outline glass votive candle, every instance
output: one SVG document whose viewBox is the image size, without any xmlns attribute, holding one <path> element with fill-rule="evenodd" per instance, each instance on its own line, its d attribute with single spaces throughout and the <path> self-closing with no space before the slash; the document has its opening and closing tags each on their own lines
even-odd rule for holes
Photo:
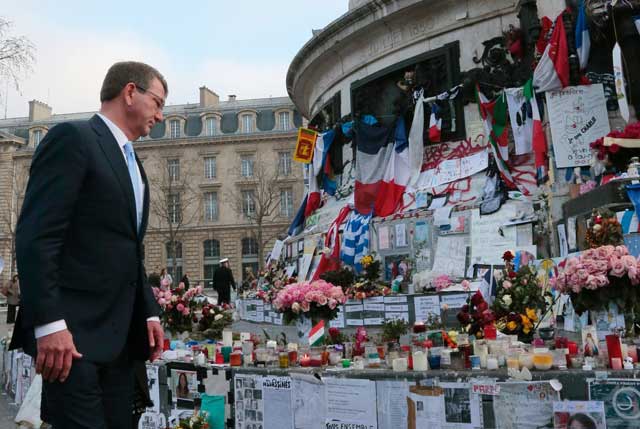
<svg viewBox="0 0 640 429">
<path fill-rule="evenodd" d="M 584 363 L 584 359 L 583 357 L 579 355 L 574 355 L 576 356 L 571 356 L 570 361 L 571 359 L 571 367 L 575 369 L 581 369 Z"/>
<path fill-rule="evenodd" d="M 480 356 L 476 355 L 471 355 L 470 357 L 471 369 L 474 370 L 479 370 L 481 369 L 481 365 Z"/>
<path fill-rule="evenodd" d="M 283 369 L 289 368 L 290 363 L 289 360 L 289 353 L 286 351 L 282 351 L 280 352 L 279 353 L 279 367 Z"/>
<path fill-rule="evenodd" d="M 567 361 L 566 357 L 568 349 L 562 348 L 560 349 L 556 349 L 552 351 L 553 357 L 553 366 L 559 369 L 566 369 L 567 367 Z"/>
<path fill-rule="evenodd" d="M 451 353 L 452 353 L 451 349 L 445 348 L 441 350 L 440 354 L 441 358 L 440 363 L 441 368 L 450 368 L 452 363 L 451 357 Z"/>
<path fill-rule="evenodd" d="M 300 358 L 300 366 L 303 367 L 307 367 L 311 366 L 311 357 L 307 354 L 303 354 Z"/>
<path fill-rule="evenodd" d="M 528 352 L 523 352 L 519 354 L 518 359 L 519 363 L 522 368 L 533 369 L 534 365 L 533 362 L 533 354 Z"/>
<path fill-rule="evenodd" d="M 428 356 L 429 368 L 435 370 L 436 370 L 440 369 L 441 365 L 441 355 L 437 354 L 432 354 Z M 414 367 L 415 369 L 415 364 Z"/>
<path fill-rule="evenodd" d="M 478 356 L 479 355 L 481 368 L 486 368 L 487 362 L 488 350 L 488 346 L 485 341 L 481 340 L 477 340 L 474 344 L 474 354 Z"/>
<path fill-rule="evenodd" d="M 323 352 L 324 351 L 319 348 L 313 348 L 311 349 L 310 358 L 310 366 L 313 367 L 321 367 L 323 362 L 322 360 L 323 358 L 322 354 Z"/>
<path fill-rule="evenodd" d="M 243 365 L 242 364 L 242 352 L 237 350 L 230 354 L 230 365 L 235 367 Z"/>
<path fill-rule="evenodd" d="M 377 352 L 372 352 L 367 355 L 367 367 L 370 368 L 380 368 L 381 364 L 381 359 Z"/>
<path fill-rule="evenodd" d="M 329 364 L 332 365 L 338 365 L 342 359 L 342 355 L 343 354 L 338 351 L 334 350 L 330 350 L 329 353 Z"/>
<path fill-rule="evenodd" d="M 467 369 L 471 369 L 471 363 L 470 359 L 471 353 L 471 346 L 468 342 L 468 338 L 466 344 L 459 345 L 459 350 L 462 354 L 464 359 L 464 368 Z"/>
<path fill-rule="evenodd" d="M 539 370 L 548 370 L 552 367 L 554 359 L 553 354 L 547 351 L 548 352 L 544 352 L 534 353 L 533 358 L 533 363 L 535 368 Z"/>
<path fill-rule="evenodd" d="M 487 356 L 487 370 L 497 370 L 499 366 L 498 365 L 498 360 L 496 356 L 491 354 Z"/>
<path fill-rule="evenodd" d="M 509 354 L 506 360 L 507 368 L 510 369 L 514 369 L 519 370 L 520 368 L 519 360 L 519 356 L 516 354 Z"/>
<path fill-rule="evenodd" d="M 426 371 L 429 369 L 427 361 L 427 353 L 423 350 L 416 350 L 412 352 L 413 368 L 414 371 Z"/>
<path fill-rule="evenodd" d="M 392 368 L 394 372 L 402 372 L 407 371 L 408 367 L 408 363 L 407 358 L 402 358 L 401 357 L 394 359 L 392 362 Z"/>
<path fill-rule="evenodd" d="M 351 365 L 351 360 L 346 358 L 342 359 L 342 367 L 345 368 L 349 368 Z"/>
<path fill-rule="evenodd" d="M 611 369 L 616 370 L 621 370 L 622 368 L 622 363 L 621 358 L 617 357 L 612 357 L 611 360 Z"/>
<path fill-rule="evenodd" d="M 221 348 L 221 352 L 223 357 L 223 362 L 225 363 L 229 363 L 230 356 L 232 352 L 232 347 L 230 346 L 224 346 Z"/>
<path fill-rule="evenodd" d="M 638 362 L 638 356 L 637 349 L 635 345 L 636 344 L 628 344 L 627 350 L 627 354 L 629 358 L 630 357 L 634 363 L 637 362 Z"/>
<path fill-rule="evenodd" d="M 452 351 L 450 355 L 451 359 L 451 369 L 458 370 L 463 370 L 467 367 L 466 366 L 465 356 L 463 352 L 459 350 L 455 351 L 456 350 Z"/>
</svg>

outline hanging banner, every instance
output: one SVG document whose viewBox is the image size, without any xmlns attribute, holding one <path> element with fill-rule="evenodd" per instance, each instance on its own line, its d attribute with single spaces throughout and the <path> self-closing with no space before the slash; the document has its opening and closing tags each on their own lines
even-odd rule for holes
<svg viewBox="0 0 640 429">
<path fill-rule="evenodd" d="M 626 93 L 621 48 L 617 42 L 613 49 L 612 55 L 613 59 L 613 67 L 615 82 L 616 92 L 621 116 L 628 122 L 630 116 Z"/>
<path fill-rule="evenodd" d="M 605 98 L 602 84 L 593 84 L 595 85 L 568 87 L 558 91 L 550 91 L 546 93 L 556 166 L 562 168 L 590 165 L 591 160 L 590 143 L 608 134 L 610 130 Z"/>
<path fill-rule="evenodd" d="M 316 141 L 318 135 L 316 131 L 310 129 L 304 128 L 300 128 L 298 134 L 295 152 L 294 153 L 294 160 L 303 163 L 308 164 L 312 161 L 313 157 L 314 149 Z"/>
</svg>

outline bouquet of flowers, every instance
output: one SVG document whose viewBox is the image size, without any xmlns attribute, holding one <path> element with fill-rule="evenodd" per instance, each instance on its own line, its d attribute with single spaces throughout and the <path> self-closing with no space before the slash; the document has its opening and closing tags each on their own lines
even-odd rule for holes
<svg viewBox="0 0 640 429">
<path fill-rule="evenodd" d="M 199 321 L 199 327 L 207 339 L 222 339 L 222 332 L 226 327 L 231 325 L 233 321 L 233 308 L 227 304 L 220 306 L 209 304 L 205 304 L 202 308 L 202 315 Z"/>
<path fill-rule="evenodd" d="M 172 429 L 209 429 L 210 427 L 208 420 L 208 413 L 204 411 L 200 411 L 200 412 L 187 419 L 180 419 L 177 425 Z"/>
<path fill-rule="evenodd" d="M 348 288 L 346 292 L 347 296 L 352 299 L 364 299 L 368 297 L 383 296 L 389 295 L 391 292 L 391 287 L 379 281 L 381 265 L 379 260 L 375 260 L 373 255 L 367 255 L 360 259 L 360 262 L 363 268 L 362 274 L 351 287 Z"/>
<path fill-rule="evenodd" d="M 594 209 L 591 217 L 588 223 L 589 226 L 586 233 L 586 240 L 588 248 L 595 248 L 607 245 L 621 245 L 624 241 L 623 234 L 621 225 L 618 220 L 615 213 L 607 209 Z"/>
<path fill-rule="evenodd" d="M 495 320 L 495 315 L 484 298 L 481 292 L 478 291 L 469 297 L 467 304 L 464 305 L 458 313 L 457 318 L 463 327 L 469 334 L 473 334 L 477 338 L 484 338 L 484 326 L 492 324 Z"/>
<path fill-rule="evenodd" d="M 277 295 L 286 285 L 294 283 L 296 281 L 295 277 L 287 277 L 286 270 L 283 261 L 278 261 L 278 263 L 272 265 L 267 269 L 259 273 L 260 278 L 258 282 L 256 297 L 263 300 L 266 303 L 271 303 Z"/>
<path fill-rule="evenodd" d="M 576 312 L 580 314 L 587 310 L 605 310 L 611 301 L 629 312 L 638 306 L 640 298 L 640 263 L 634 256 L 630 255 L 626 246 L 619 246 L 608 245 L 584 251 L 579 257 L 567 259 L 564 264 L 564 271 L 551 280 L 553 287 L 560 292 L 570 295 Z"/>
<path fill-rule="evenodd" d="M 626 171 L 626 165 L 629 159 L 633 156 L 638 156 L 640 152 L 637 148 L 625 148 L 617 144 L 613 144 L 609 146 L 604 146 L 604 139 L 607 137 L 618 139 L 632 139 L 636 140 L 640 139 L 640 122 L 636 122 L 627 125 L 623 131 L 614 130 L 602 138 L 598 139 L 590 144 L 591 149 L 599 162 L 606 163 L 610 166 L 614 167 L 619 171 Z"/>
<path fill-rule="evenodd" d="M 286 286 L 279 291 L 272 303 L 276 311 L 284 314 L 283 318 L 286 324 L 294 321 L 299 317 L 304 315 L 314 320 L 330 320 L 336 317 L 339 310 L 338 306 L 345 303 L 347 299 L 343 292 L 341 287 L 336 286 L 323 280 L 318 280 L 310 282 L 295 283 Z"/>
<path fill-rule="evenodd" d="M 496 298 L 493 305 L 493 310 L 498 320 L 497 327 L 503 332 L 510 334 L 517 334 L 525 338 L 531 337 L 534 324 L 538 320 L 538 314 L 545 312 L 552 298 L 550 292 L 542 288 L 543 283 L 539 281 L 536 269 L 528 265 L 523 265 L 516 271 L 513 263 L 514 255 L 508 251 L 502 256 L 505 263 L 505 269 L 496 273 L 495 277 L 498 285 L 496 293 Z"/>
<path fill-rule="evenodd" d="M 192 322 L 195 316 L 195 312 L 201 307 L 201 302 L 194 298 L 202 293 L 202 285 L 186 290 L 184 283 L 180 282 L 176 288 L 163 291 L 158 288 L 152 288 L 157 302 L 160 306 L 162 311 L 160 318 L 166 328 L 172 332 L 176 332 L 191 331 L 192 326 Z"/>
</svg>

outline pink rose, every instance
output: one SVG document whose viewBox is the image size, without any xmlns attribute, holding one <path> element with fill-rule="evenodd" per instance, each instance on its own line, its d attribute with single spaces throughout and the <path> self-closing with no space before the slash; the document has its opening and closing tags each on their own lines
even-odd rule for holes
<svg viewBox="0 0 640 429">
<path fill-rule="evenodd" d="M 326 296 L 322 295 L 320 295 L 317 302 L 318 302 L 319 305 L 323 306 L 327 304 L 328 300 Z"/>
<path fill-rule="evenodd" d="M 609 283 L 609 281 L 606 275 L 599 275 L 595 276 L 596 281 L 596 285 L 599 287 L 603 287 L 608 285 Z"/>
<path fill-rule="evenodd" d="M 612 276 L 620 278 L 624 276 L 626 272 L 626 270 L 624 264 L 621 259 L 617 259 L 613 262 L 612 267 L 610 273 Z"/>
<path fill-rule="evenodd" d="M 597 289 L 597 286 L 596 277 L 592 275 L 589 275 L 586 282 L 585 281 L 585 286 L 589 289 Z"/>
<path fill-rule="evenodd" d="M 621 245 L 615 247 L 615 254 L 619 257 L 621 257 L 629 255 L 629 253 L 627 247 L 623 245 Z"/>
<path fill-rule="evenodd" d="M 183 311 L 182 310 L 182 314 L 185 316 L 188 316 L 190 313 L 189 309 L 185 307 Z"/>
<path fill-rule="evenodd" d="M 596 249 L 595 250 L 597 259 L 606 260 L 610 259 L 612 255 L 613 256 L 615 248 L 612 246 L 602 246 Z"/>
<path fill-rule="evenodd" d="M 158 304 L 162 306 L 164 306 L 166 304 L 166 300 L 164 298 L 160 298 L 158 301 Z"/>
<path fill-rule="evenodd" d="M 301 303 L 301 307 L 303 312 L 308 312 L 310 309 L 310 303 L 306 300 Z"/>
<path fill-rule="evenodd" d="M 177 304 L 176 308 L 178 312 L 184 312 L 182 311 L 186 308 L 185 307 L 182 303 L 178 303 L 180 304 Z"/>
<path fill-rule="evenodd" d="M 629 277 L 632 281 L 638 279 L 638 270 L 637 265 L 636 265 L 629 267 L 627 271 Z"/>
<path fill-rule="evenodd" d="M 505 280 L 502 285 L 504 289 L 510 289 L 512 287 L 512 283 L 510 281 L 506 280 Z"/>
<path fill-rule="evenodd" d="M 576 258 L 568 258 L 565 265 L 565 270 L 570 270 L 574 268 L 578 265 L 578 259 Z"/>
<path fill-rule="evenodd" d="M 621 260 L 626 269 L 628 270 L 632 267 L 636 267 L 637 266 L 637 262 L 636 258 L 630 255 L 625 255 L 621 257 Z"/>
<path fill-rule="evenodd" d="M 329 308 L 332 310 L 336 308 L 338 302 L 334 299 L 333 298 L 329 298 L 328 303 Z"/>
<path fill-rule="evenodd" d="M 461 285 L 465 291 L 469 291 L 470 289 L 470 282 L 467 280 L 463 280 L 461 283 Z"/>
<path fill-rule="evenodd" d="M 185 284 L 182 282 L 180 282 L 178 286 L 179 291 L 180 290 L 183 290 L 185 288 Z"/>
<path fill-rule="evenodd" d="M 588 249 L 582 253 L 582 257 L 589 259 L 593 259 L 596 257 L 596 253 L 595 249 Z M 575 258 L 570 258 L 573 259 L 577 259 Z M 569 262 L 568 260 L 567 263 Z"/>
<path fill-rule="evenodd" d="M 581 269 L 577 271 L 576 275 L 577 279 L 577 283 L 584 284 L 587 280 L 589 276 L 589 275 L 588 271 L 584 269 Z"/>
</svg>

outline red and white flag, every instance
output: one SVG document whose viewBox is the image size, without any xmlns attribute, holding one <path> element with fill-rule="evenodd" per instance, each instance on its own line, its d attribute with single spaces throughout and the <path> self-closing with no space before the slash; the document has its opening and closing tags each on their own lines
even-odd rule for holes
<svg viewBox="0 0 640 429">
<path fill-rule="evenodd" d="M 402 197 L 411 177 L 411 170 L 409 158 L 409 143 L 406 136 L 406 132 L 403 118 L 399 117 L 396 129 L 396 136 L 391 157 L 386 167 L 377 197 L 375 202 L 374 213 L 377 216 L 388 216 L 395 213 L 402 201 Z"/>
<path fill-rule="evenodd" d="M 547 46 L 534 72 L 533 79 L 533 84 L 539 92 L 560 89 L 569 85 L 569 65 L 568 56 L 569 56 L 565 29 L 563 19 L 563 12 L 556 19 L 554 28 L 550 42 Z"/>
</svg>

